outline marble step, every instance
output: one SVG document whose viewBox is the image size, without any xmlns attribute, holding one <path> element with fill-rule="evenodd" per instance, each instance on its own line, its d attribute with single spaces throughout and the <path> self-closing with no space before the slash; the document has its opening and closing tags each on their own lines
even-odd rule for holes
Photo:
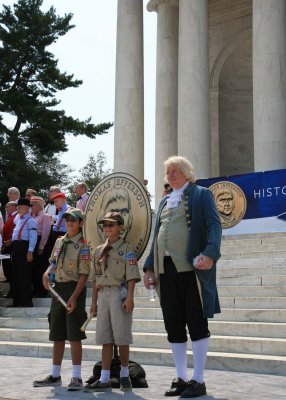
<svg viewBox="0 0 286 400">
<path fill-rule="evenodd" d="M 286 309 L 286 297 L 220 297 L 221 303 L 221 307 L 226 308 L 251 309 Z"/>
<path fill-rule="evenodd" d="M 280 338 L 270 338 L 233 336 L 212 335 L 210 342 L 209 349 L 211 351 L 220 352 L 243 353 L 247 354 L 274 355 L 286 356 L 286 339 Z M 16 329 L 1 329 L 0 330 L 0 342 L 25 342 L 48 343 L 49 330 L 29 329 L 30 330 Z M 164 349 L 170 349 L 166 333 L 151 333 L 133 332 L 133 345 L 136 347 L 142 347 Z M 86 332 L 87 338 L 84 342 L 85 345 L 95 345 L 95 331 L 90 330 Z M 188 345 L 189 350 L 191 350 L 191 343 L 189 340 Z"/>
<path fill-rule="evenodd" d="M 265 251 L 254 251 L 248 252 L 238 251 L 238 247 L 235 252 L 227 253 L 222 253 L 222 259 L 226 260 L 243 259 L 251 259 L 270 258 L 286 258 L 286 252 L 285 250 Z"/>
<path fill-rule="evenodd" d="M 282 338 L 286 338 L 286 323 L 284 322 L 277 323 L 269 322 L 253 322 L 219 321 L 210 319 L 209 322 L 209 328 L 212 334 L 218 335 L 233 336 L 240 335 L 249 337 Z M 20 329 L 25 330 L 29 329 L 42 330 L 48 329 L 48 322 L 46 317 L 32 318 L 34 317 L 19 318 L 10 318 L 0 317 L 0 325 L 2 328 L 7 330 L 12 329 Z M 144 332 L 148 333 L 152 332 L 157 333 L 165 333 L 164 323 L 162 319 L 155 320 L 149 319 L 143 319 L 135 318 L 132 327 L 133 332 Z M 88 326 L 88 330 L 95 331 L 96 327 L 96 319 L 93 319 Z"/>
<path fill-rule="evenodd" d="M 236 286 L 222 285 L 220 284 L 218 287 L 218 292 L 220 297 L 281 297 L 286 296 L 286 285 L 277 285 L 261 286 L 261 280 L 255 280 L 255 285 L 240 285 Z M 137 285 L 135 291 L 135 302 L 139 301 L 140 298 L 146 298 L 145 303 L 147 307 L 147 296 L 148 296 L 147 289 L 143 286 Z M 34 306 L 39 307 L 49 307 L 51 302 L 50 298 L 41 299 L 39 298 L 34 298 L 33 300 Z M 12 299 L 0 298 L 0 307 L 6 307 L 7 305 L 12 304 Z M 91 297 L 92 291 L 91 287 L 87 291 L 87 305 L 89 305 Z M 155 301 L 154 305 L 158 304 Z"/>
<path fill-rule="evenodd" d="M 286 356 L 262 355 L 215 352 L 209 351 L 206 369 L 226 370 L 237 372 L 245 372 L 278 375 L 286 376 Z M 0 341 L 0 352 L 4 355 L 12 355 L 32 357 L 52 358 L 52 343 L 41 344 L 34 342 L 27 343 L 23 342 L 6 342 Z M 141 348 L 132 346 L 130 350 L 130 359 L 144 365 L 158 365 L 173 366 L 173 358 L 170 349 Z M 94 345 L 83 345 L 83 360 L 94 362 L 101 360 L 101 347 Z M 192 353 L 188 350 L 188 367 L 192 368 Z M 70 359 L 69 345 L 67 343 L 66 347 L 65 358 Z"/>
<path fill-rule="evenodd" d="M 231 309 L 223 308 L 221 314 L 216 314 L 215 317 L 216 320 L 233 321 L 242 321 L 246 322 L 250 321 L 257 322 L 282 322 L 282 323 L 286 321 L 286 310 L 284 309 Z"/>
<path fill-rule="evenodd" d="M 271 265 L 266 265 L 260 266 L 256 268 L 250 268 L 245 266 L 241 266 L 234 268 L 227 265 L 224 266 L 220 265 L 217 268 L 217 277 L 230 277 L 251 276 L 255 276 L 260 275 L 258 276 L 267 275 L 285 275 L 286 277 L 286 265 L 276 266 L 274 266 L 269 263 Z"/>
<path fill-rule="evenodd" d="M 281 257 L 275 256 L 270 261 L 270 257 L 264 258 L 260 257 L 256 259 L 252 257 L 253 258 L 239 258 L 231 259 L 227 253 L 227 258 L 223 255 L 224 256 L 218 260 L 217 267 L 218 269 L 222 267 L 234 268 L 239 267 L 251 268 L 270 267 L 268 266 L 274 267 L 279 266 L 284 267 L 286 272 L 286 257 Z M 141 266 L 139 263 L 139 269 L 143 277 L 143 263 Z"/>
<path fill-rule="evenodd" d="M 286 297 L 279 296 L 275 297 L 274 296 L 268 297 L 258 297 L 252 296 L 253 292 L 252 294 L 250 290 L 247 297 L 237 296 L 232 293 L 228 296 L 222 296 L 219 289 L 221 307 L 226 308 L 259 308 L 257 309 L 266 308 L 286 308 Z M 144 308 L 149 308 L 158 307 L 159 303 L 158 299 L 153 302 L 149 301 L 148 297 L 146 295 L 146 289 L 145 291 L 145 295 L 140 297 L 135 297 L 135 307 Z M 50 305 L 51 300 L 48 298 L 43 299 L 34 299 L 33 303 L 35 307 L 43 307 L 47 308 L 46 312 L 48 312 L 48 308 Z M 88 307 L 91 303 L 91 297 L 88 297 L 86 303 Z M 286 291 L 286 285 L 283 290 Z"/>
<path fill-rule="evenodd" d="M 281 297 L 286 296 L 286 286 L 280 286 L 282 287 L 274 286 L 236 286 L 238 287 L 232 286 L 219 286 L 218 289 L 219 296 L 222 296 L 229 297 L 227 296 L 246 297 L 250 296 L 257 297 Z"/>
<path fill-rule="evenodd" d="M 286 296 L 286 286 L 236 286 L 238 287 L 232 286 L 227 286 L 220 285 L 218 288 L 219 295 L 227 297 L 231 296 L 242 297 L 244 296 L 249 297 L 251 296 L 256 297 L 268 297 L 272 296 L 275 297 Z M 135 291 L 136 299 L 140 297 L 147 297 L 146 291 L 147 291 L 145 287 L 140 287 L 138 286 Z"/>
<path fill-rule="evenodd" d="M 217 286 L 224 286 L 276 286 L 280 287 L 282 286 L 286 286 L 286 275 L 279 275 L 271 276 L 267 275 L 261 276 L 236 276 L 238 277 L 219 276 L 217 279 Z"/>
<path fill-rule="evenodd" d="M 224 241 L 239 240 L 244 239 L 242 240 L 261 239 L 276 238 L 280 238 L 286 237 L 286 232 L 261 232 L 259 233 L 254 233 L 250 234 L 246 233 L 245 234 L 225 235 L 223 233 L 222 240 Z"/>
<path fill-rule="evenodd" d="M 251 268 L 258 269 L 263 267 L 274 266 L 280 266 L 284 267 L 286 272 L 286 258 L 280 258 L 276 257 L 271 259 L 267 258 L 261 258 L 257 259 L 251 258 L 236 259 L 232 260 L 233 259 L 219 259 L 218 263 L 217 264 L 217 269 L 222 268 L 220 267 L 237 268 L 242 267 L 247 268 Z"/>
<path fill-rule="evenodd" d="M 286 236 L 280 236 L 278 237 L 267 237 L 263 238 L 243 239 L 236 239 L 230 238 L 227 240 L 223 239 L 221 243 L 223 248 L 230 246 L 243 246 L 246 244 L 250 246 L 260 246 L 276 244 L 279 245 L 286 246 Z"/>
<path fill-rule="evenodd" d="M 222 314 L 215 314 L 215 320 L 234 321 L 246 321 L 269 322 L 286 322 L 286 309 L 257 309 L 235 308 L 222 308 Z M 12 319 L 16 317 L 25 319 L 30 317 L 33 318 L 46 317 L 49 309 L 44 307 L 35 307 L 31 308 L 0 308 L 0 317 L 4 317 Z M 158 320 L 162 319 L 162 312 L 160 306 L 156 307 L 144 308 L 137 307 L 134 309 L 133 318 Z"/>
<path fill-rule="evenodd" d="M 250 244 L 247 242 L 242 244 L 238 243 L 231 246 L 230 245 L 221 247 L 221 253 L 224 254 L 240 252 L 243 254 L 243 253 L 254 252 L 273 252 L 284 250 L 286 247 L 286 241 L 285 239 L 285 243 L 281 244 L 282 243 L 260 244 L 261 245 Z"/>
</svg>

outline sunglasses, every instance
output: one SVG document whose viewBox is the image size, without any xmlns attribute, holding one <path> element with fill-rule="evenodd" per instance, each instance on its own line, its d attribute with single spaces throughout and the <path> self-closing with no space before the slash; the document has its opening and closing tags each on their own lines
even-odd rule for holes
<svg viewBox="0 0 286 400">
<path fill-rule="evenodd" d="M 117 224 L 115 223 L 106 223 L 108 224 L 103 224 L 103 228 L 108 228 L 106 227 L 111 228 L 117 226 Z"/>
</svg>

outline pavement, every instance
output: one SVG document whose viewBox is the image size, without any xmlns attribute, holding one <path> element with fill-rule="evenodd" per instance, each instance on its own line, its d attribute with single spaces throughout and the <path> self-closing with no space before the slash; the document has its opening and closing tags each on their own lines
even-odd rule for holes
<svg viewBox="0 0 286 400">
<path fill-rule="evenodd" d="M 112 392 L 104 393 L 87 393 L 83 391 L 72 392 L 68 392 L 66 388 L 70 380 L 71 364 L 71 360 L 64 360 L 61 373 L 63 385 L 60 387 L 33 388 L 32 382 L 49 374 L 52 360 L 44 358 L 37 358 L 10 356 L 2 356 L 0 358 L 1 371 L 0 376 L 0 400 L 42 400 L 46 399 L 57 400 L 92 400 L 97 398 L 111 400 L 136 400 L 145 399 L 152 400 L 165 399 L 164 394 L 165 390 L 169 388 L 171 381 L 175 376 L 175 369 L 172 367 L 152 366 L 148 365 L 143 366 L 146 372 L 146 377 L 149 387 L 140 389 L 135 389 L 131 392 L 124 393 L 117 389 L 113 389 Z M 204 400 L 286 400 L 286 380 L 285 376 L 279 376 L 221 371 L 205 370 L 205 379 L 208 395 L 200 397 Z M 92 373 L 93 363 L 85 361 L 82 366 L 82 376 L 85 381 Z M 191 369 L 189 372 L 191 378 Z"/>
</svg>

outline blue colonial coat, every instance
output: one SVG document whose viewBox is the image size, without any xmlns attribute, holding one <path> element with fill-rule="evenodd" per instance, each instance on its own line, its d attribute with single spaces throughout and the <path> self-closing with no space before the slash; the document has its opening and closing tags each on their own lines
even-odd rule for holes
<svg viewBox="0 0 286 400">
<path fill-rule="evenodd" d="M 210 257 L 214 260 L 214 266 L 209 270 L 201 270 L 194 268 L 197 277 L 200 284 L 199 287 L 203 307 L 204 317 L 209 318 L 220 312 L 220 308 L 216 284 L 216 262 L 220 257 L 220 252 L 221 236 L 222 232 L 220 218 L 217 211 L 212 193 L 209 189 L 193 184 L 189 184 L 184 191 L 183 196 L 187 223 L 189 227 L 189 231 L 187 253 L 187 258 L 190 264 L 193 265 L 193 259 L 200 254 Z M 154 234 L 150 252 L 144 264 L 144 271 L 149 270 L 153 270 L 158 280 L 159 278 L 157 252 L 157 238 L 160 226 L 160 219 L 161 213 L 166 204 L 168 196 L 164 196 L 159 205 L 154 230 Z"/>
</svg>

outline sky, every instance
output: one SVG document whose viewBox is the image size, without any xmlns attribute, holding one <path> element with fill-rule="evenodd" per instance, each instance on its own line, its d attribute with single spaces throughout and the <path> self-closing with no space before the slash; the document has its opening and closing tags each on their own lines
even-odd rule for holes
<svg viewBox="0 0 286 400">
<path fill-rule="evenodd" d="M 76 118 L 85 119 L 91 116 L 94 123 L 109 122 L 114 122 L 115 96 L 116 31 L 117 15 L 117 0 L 52 0 L 44 0 L 43 5 L 45 9 L 53 5 L 56 9 L 58 15 L 62 16 L 66 13 L 73 13 L 72 23 L 76 26 L 57 42 L 51 49 L 59 61 L 58 65 L 61 70 L 70 73 L 74 73 L 75 78 L 84 80 L 80 88 L 66 90 L 58 95 L 61 100 L 61 108 L 65 110 L 67 114 Z M 155 157 L 155 84 L 156 60 L 156 26 L 157 18 L 156 13 L 147 11 L 146 6 L 149 0 L 143 0 L 144 20 L 144 78 L 145 86 L 144 90 L 145 98 L 145 178 L 149 180 L 148 190 L 154 195 Z M 90 154 L 96 155 L 98 151 L 102 151 L 106 154 L 108 168 L 113 168 L 114 148 L 114 131 L 112 127 L 109 133 L 92 140 L 82 136 L 78 137 L 68 136 L 67 141 L 69 150 L 61 156 L 61 161 L 68 164 L 76 171 L 85 165 Z M 14 1 L 3 0 L 5 4 L 13 4 Z"/>
<path fill-rule="evenodd" d="M 74 78 L 82 80 L 83 84 L 77 88 L 71 88 L 57 94 L 57 99 L 61 100 L 60 109 L 64 109 L 67 115 L 84 120 L 91 117 L 93 123 L 114 122 L 115 98 L 116 31 L 117 19 L 117 0 L 43 0 L 43 10 L 48 10 L 52 5 L 56 10 L 57 15 L 62 16 L 69 13 L 74 14 L 71 23 L 76 26 L 49 48 L 58 60 L 58 66 L 62 72 L 74 74 Z M 145 109 L 144 114 L 145 146 L 145 177 L 149 182 L 148 189 L 152 196 L 155 191 L 155 84 L 156 62 L 156 28 L 157 18 L 156 13 L 147 11 L 146 6 L 149 0 L 143 0 L 144 26 L 144 83 Z M 67 136 L 68 151 L 60 155 L 61 162 L 70 165 L 76 175 L 79 169 L 86 165 L 90 155 L 96 155 L 99 151 L 103 151 L 107 160 L 106 168 L 113 169 L 114 151 L 114 131 L 112 127 L 107 134 L 91 139 L 81 136 L 75 137 L 71 135 Z M 2 4 L 13 6 L 16 0 L 3 0 Z"/>
</svg>

